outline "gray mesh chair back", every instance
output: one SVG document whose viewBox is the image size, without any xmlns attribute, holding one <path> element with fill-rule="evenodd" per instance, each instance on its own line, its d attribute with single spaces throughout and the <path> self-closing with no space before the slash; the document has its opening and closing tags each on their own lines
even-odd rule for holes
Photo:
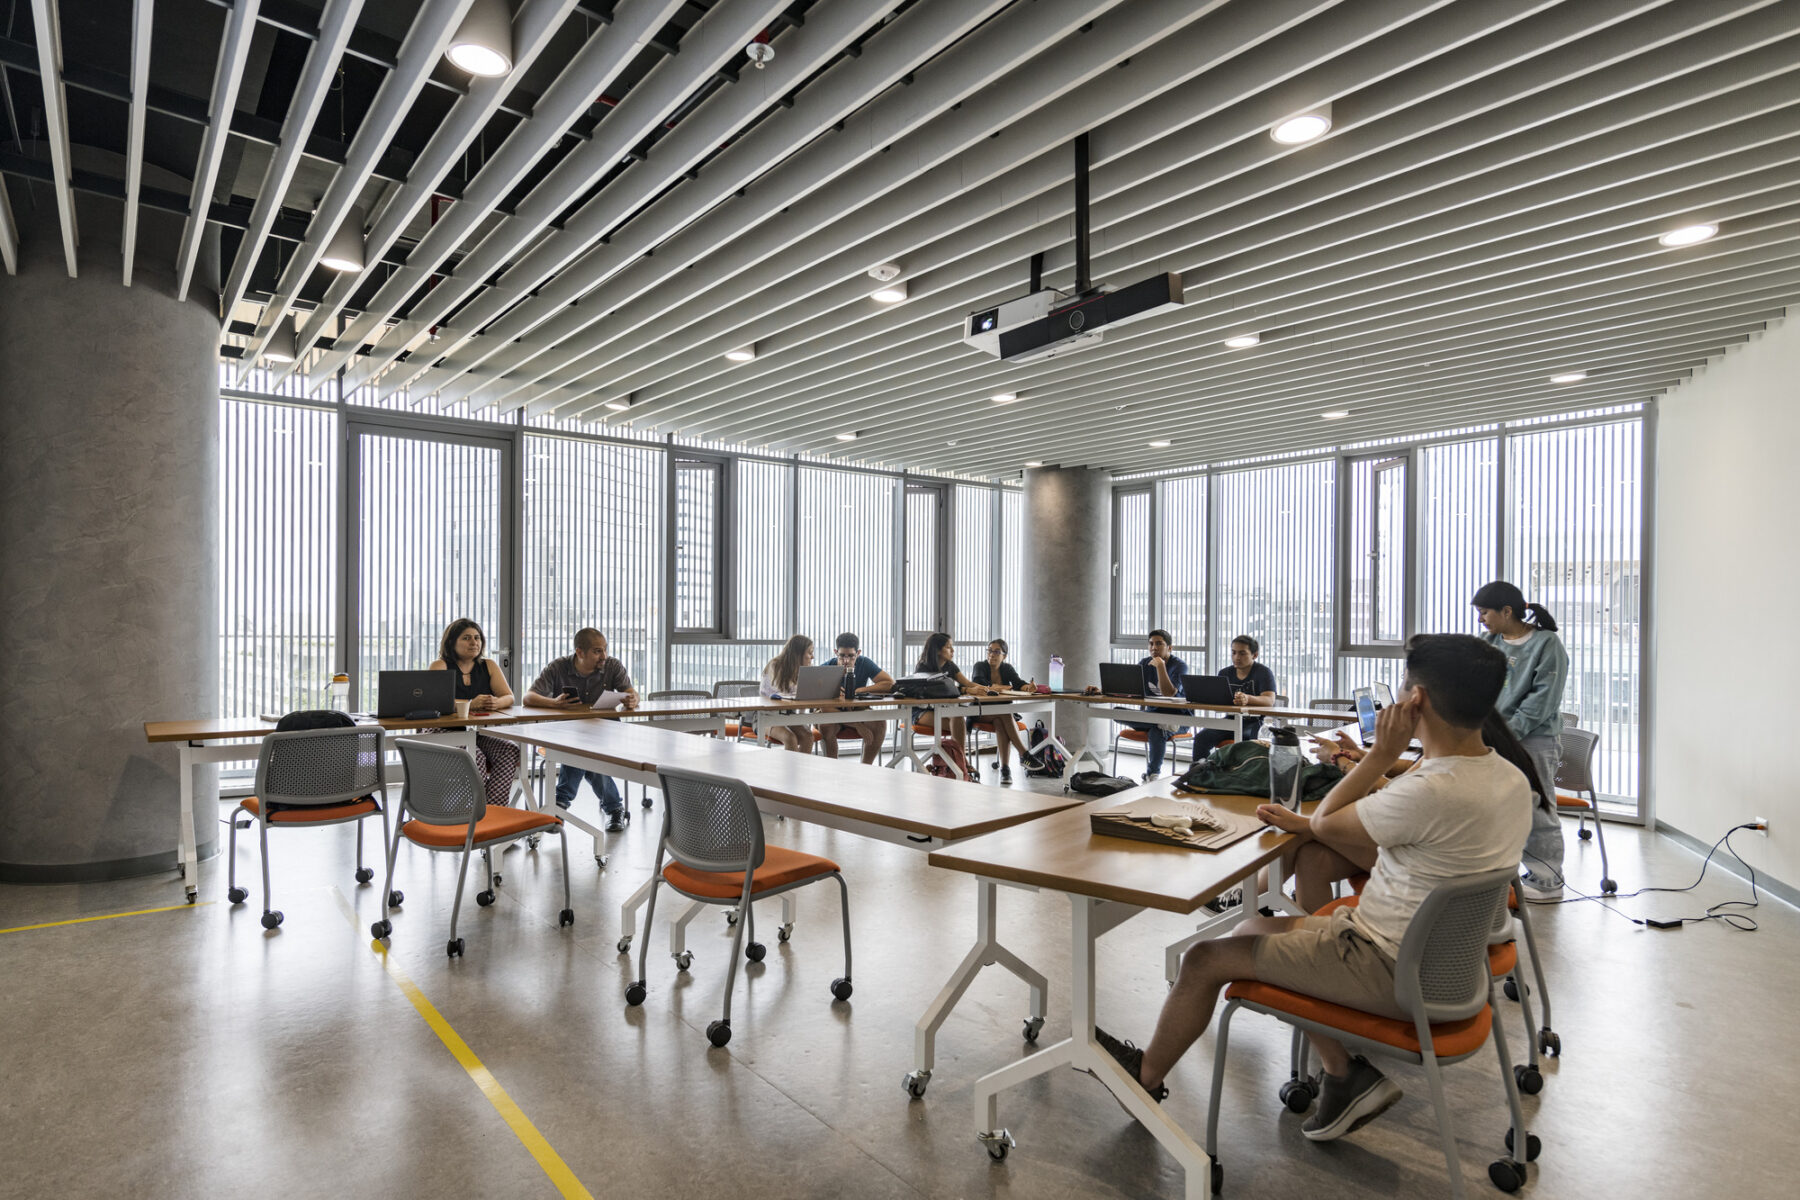
<svg viewBox="0 0 1800 1200">
<path fill-rule="evenodd" d="M 372 794 L 379 797 L 386 783 L 383 761 L 383 730 L 375 726 L 272 733 L 265 738 L 258 761 L 254 791 L 263 804 L 289 807 L 338 805 Z"/>
<path fill-rule="evenodd" d="M 1565 728 L 1577 727 L 1579 724 L 1579 714 L 1568 712 L 1562 712 L 1561 717 Z"/>
<path fill-rule="evenodd" d="M 457 747 L 433 744 L 409 738 L 397 741 L 405 773 L 402 803 L 406 816 L 433 825 L 470 824 L 480 819 L 486 803 L 485 791 L 473 760 L 467 752 Z"/>
<path fill-rule="evenodd" d="M 744 782 L 716 775 L 665 767 L 658 772 L 659 784 L 665 796 L 663 841 L 673 859 L 692 870 L 711 872 L 739 872 L 761 866 L 765 857 L 763 829 L 753 794 Z"/>
<path fill-rule="evenodd" d="M 1505 906 L 1507 893 L 1518 874 L 1516 865 L 1435 888 L 1413 916 L 1396 957 L 1395 997 L 1402 1010 L 1431 1024 L 1463 1020 L 1479 1012 L 1488 1002 L 1491 984 L 1487 953 L 1490 937 Z"/>
<path fill-rule="evenodd" d="M 717 699 L 756 697 L 759 693 L 759 682 L 755 680 L 726 680 L 714 682 L 711 697 Z"/>
<path fill-rule="evenodd" d="M 654 700 L 707 700 L 713 698 L 711 693 L 702 690 L 687 689 L 683 690 L 669 690 L 650 692 L 647 699 Z"/>
<path fill-rule="evenodd" d="M 1597 747 L 1598 735 L 1591 731 L 1565 727 L 1561 735 L 1563 751 L 1554 782 L 1555 786 L 1586 795 L 1593 793 L 1592 762 Z"/>
</svg>

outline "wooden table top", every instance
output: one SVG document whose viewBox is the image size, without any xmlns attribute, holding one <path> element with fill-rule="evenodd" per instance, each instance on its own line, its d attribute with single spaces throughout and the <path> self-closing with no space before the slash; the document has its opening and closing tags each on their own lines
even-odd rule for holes
<svg viewBox="0 0 1800 1200">
<path fill-rule="evenodd" d="M 530 722 L 564 720 L 575 717 L 609 715 L 598 713 L 582 713 L 514 705 L 506 709 L 426 720 L 407 720 L 399 718 L 361 718 L 359 724 L 374 723 L 389 731 L 405 731 L 500 726 Z M 276 731 L 276 724 L 256 717 L 172 721 L 149 721 L 144 724 L 147 740 L 152 743 L 218 740 L 265 736 Z"/>
<path fill-rule="evenodd" d="M 718 774 L 743 780 L 758 796 L 803 809 L 948 841 L 970 838 L 1079 807 L 1085 820 L 1086 798 L 1068 794 L 1047 795 L 946 779 L 921 773 L 864 766 L 858 761 L 838 760 L 634 724 L 582 722 L 511 729 L 508 736 L 552 752 L 563 751 L 652 772 L 663 765 Z"/>
<path fill-rule="evenodd" d="M 1216 852 L 1162 845 L 1093 833 L 1088 808 L 1056 814 L 929 853 L 930 865 L 1002 880 L 1184 914 L 1191 913 L 1277 858 L 1293 838 L 1273 827 Z M 1126 807 L 1136 815 L 1172 810 L 1172 780 L 1162 779 L 1107 799 L 1105 809 Z M 1188 796 L 1184 799 L 1201 799 L 1221 809 L 1250 815 L 1261 801 L 1254 796 Z"/>
</svg>

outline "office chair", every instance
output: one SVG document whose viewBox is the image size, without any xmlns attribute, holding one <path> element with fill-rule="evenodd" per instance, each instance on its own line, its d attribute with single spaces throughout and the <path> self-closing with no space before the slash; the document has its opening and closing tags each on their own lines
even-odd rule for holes
<svg viewBox="0 0 1800 1200">
<path fill-rule="evenodd" d="M 265 738 L 259 752 L 254 795 L 240 802 L 238 809 L 249 814 L 258 825 L 264 902 L 261 925 L 270 931 L 281 925 L 285 915 L 272 907 L 267 835 L 270 826 L 314 828 L 353 820 L 357 825 L 355 882 L 366 885 L 373 877 L 373 871 L 364 866 L 362 818 L 375 813 L 382 817 L 384 854 L 389 846 L 388 820 L 384 805 L 386 785 L 382 730 L 376 726 L 344 727 L 272 733 Z M 249 894 L 235 883 L 235 845 L 239 822 L 233 816 L 229 838 L 228 901 L 236 906 Z"/>
<path fill-rule="evenodd" d="M 1557 808 L 1578 810 L 1578 838 L 1583 841 L 1596 840 L 1601 856 L 1601 892 L 1610 895 L 1617 891 L 1616 881 L 1611 877 L 1593 780 L 1592 765 L 1599 737 L 1594 732 L 1566 726 L 1561 733 L 1564 752 L 1556 772 L 1555 782 Z M 1586 826 L 1591 811 L 1594 829 L 1590 832 Z"/>
<path fill-rule="evenodd" d="M 730 1012 L 739 949 L 750 961 L 762 961 L 766 948 L 755 940 L 753 903 L 831 877 L 840 887 L 845 957 L 844 974 L 830 984 L 835 1001 L 851 997 L 851 947 L 847 886 L 836 863 L 828 859 L 764 843 L 762 821 L 751 790 L 741 780 L 667 767 L 657 773 L 665 799 L 663 828 L 645 919 L 637 979 L 626 989 L 626 1003 L 635 1008 L 647 997 L 646 963 L 657 896 L 661 885 L 700 903 L 737 907 L 743 918 L 735 923 L 721 1018 L 709 1024 L 706 1035 L 713 1046 L 724 1047 L 731 1038 Z M 746 927 L 751 931 L 748 945 L 743 945 Z"/>
</svg>

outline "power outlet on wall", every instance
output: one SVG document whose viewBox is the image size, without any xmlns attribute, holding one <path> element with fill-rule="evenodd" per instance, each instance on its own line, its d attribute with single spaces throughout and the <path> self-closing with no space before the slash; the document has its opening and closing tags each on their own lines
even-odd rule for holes
<svg viewBox="0 0 1800 1200">
<path fill-rule="evenodd" d="M 1753 817 L 1753 822 L 1761 826 L 1756 832 L 1761 837 L 1768 837 L 1768 823 L 1767 818 L 1759 816 Z"/>
</svg>

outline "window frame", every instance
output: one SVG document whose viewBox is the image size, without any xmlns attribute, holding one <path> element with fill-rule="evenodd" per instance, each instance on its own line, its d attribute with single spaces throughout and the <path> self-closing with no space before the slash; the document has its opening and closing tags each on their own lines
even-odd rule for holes
<svg viewBox="0 0 1800 1200">
<path fill-rule="evenodd" d="M 1160 566 L 1157 550 L 1160 515 L 1160 486 L 1153 482 L 1118 484 L 1112 492 L 1110 584 L 1111 605 L 1110 631 L 1112 644 L 1144 644 L 1150 630 L 1158 627 L 1160 616 Z M 1142 630 L 1123 629 L 1123 553 L 1125 541 L 1124 510 L 1129 497 L 1145 496 L 1146 506 L 1145 572 L 1146 582 L 1145 625 Z"/>
<path fill-rule="evenodd" d="M 1333 576 L 1337 639 L 1336 653 L 1338 657 L 1404 658 L 1406 641 L 1417 631 L 1421 582 L 1417 541 L 1420 505 L 1416 444 L 1381 452 L 1340 456 L 1337 469 L 1338 511 L 1336 536 L 1337 554 Z M 1397 639 L 1377 639 L 1378 605 L 1382 602 L 1377 554 L 1380 519 L 1378 496 L 1382 473 L 1397 469 L 1403 472 L 1401 515 L 1404 522 L 1398 552 L 1401 556 L 1400 635 Z M 1356 508 L 1357 466 L 1368 464 L 1367 522 L 1369 577 L 1365 594 L 1354 583 L 1354 518 Z M 1354 621 L 1355 599 L 1368 600 L 1364 619 Z"/>
<path fill-rule="evenodd" d="M 731 456 L 702 452 L 679 447 L 670 449 L 665 544 L 667 569 L 668 629 L 670 644 L 726 642 L 735 640 L 736 589 L 735 584 L 735 462 Z M 676 597 L 679 580 L 679 520 L 680 474 L 685 470 L 714 472 L 713 527 L 715 531 L 711 557 L 713 579 L 711 625 L 681 626 L 676 621 Z"/>
</svg>

